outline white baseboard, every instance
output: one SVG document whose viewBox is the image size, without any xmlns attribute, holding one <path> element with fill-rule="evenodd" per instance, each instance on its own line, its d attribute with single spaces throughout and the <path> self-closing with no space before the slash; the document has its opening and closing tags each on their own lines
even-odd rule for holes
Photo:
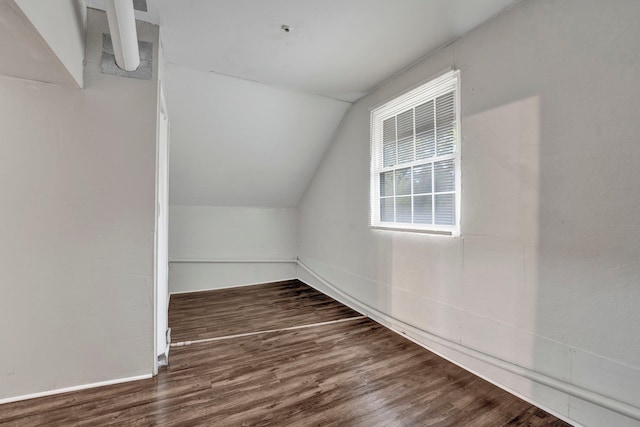
<svg viewBox="0 0 640 427">
<path fill-rule="evenodd" d="M 87 384 L 51 390 L 41 392 L 18 396 L 0 399 L 0 404 L 8 403 L 49 396 L 59 394 L 99 387 L 118 384 L 128 382 L 153 378 L 151 374 L 146 374 L 142 375 L 124 378 L 106 381 Z"/>
<path fill-rule="evenodd" d="M 180 291 L 170 292 L 169 296 L 175 295 L 196 293 L 230 289 L 246 287 L 266 284 L 273 283 L 290 281 L 299 279 L 296 277 L 292 277 L 290 278 L 286 278 L 268 282 L 261 282 L 241 284 L 237 284 L 229 286 L 221 287 L 217 287 L 209 289 L 194 290 Z"/>
</svg>

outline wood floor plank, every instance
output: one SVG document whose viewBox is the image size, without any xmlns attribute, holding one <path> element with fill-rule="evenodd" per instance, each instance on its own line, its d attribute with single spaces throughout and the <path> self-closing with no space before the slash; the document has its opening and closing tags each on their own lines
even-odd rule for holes
<svg viewBox="0 0 640 427">
<path fill-rule="evenodd" d="M 346 322 L 189 345 L 172 349 L 169 366 L 152 379 L 98 388 L 4 405 L 0 406 L 0 425 L 5 426 L 270 426 L 488 426 L 544 426 L 565 427 L 566 423 L 445 360 L 366 318 Z M 282 304 L 271 304 L 263 298 L 283 299 L 281 284 L 261 296 L 250 291 L 244 303 L 241 295 L 232 292 L 229 297 L 236 306 L 264 305 L 274 310 L 273 316 L 284 320 L 280 311 Z M 295 283 L 296 292 L 289 292 L 290 306 L 296 306 L 297 292 L 307 292 Z M 225 323 L 225 319 L 215 315 L 200 317 L 200 323 L 212 321 Z M 219 306 L 226 297 L 221 294 L 217 298 L 206 294 L 206 300 L 215 300 Z M 229 319 L 229 329 L 234 330 L 236 319 Z M 332 307 L 331 316 L 341 311 Z M 216 325 L 219 331 L 228 326 Z M 185 309 L 174 305 L 171 310 Z"/>
<path fill-rule="evenodd" d="M 172 329 L 172 342 L 178 342 L 211 338 L 265 330 L 277 329 L 342 319 L 360 315 L 358 313 L 307 285 L 297 280 L 210 291 L 172 295 L 170 299 L 169 324 Z"/>
</svg>

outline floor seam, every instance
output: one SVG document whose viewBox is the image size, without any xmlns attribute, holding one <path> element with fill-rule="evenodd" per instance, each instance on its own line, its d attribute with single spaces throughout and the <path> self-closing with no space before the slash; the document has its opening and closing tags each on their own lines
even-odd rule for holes
<svg viewBox="0 0 640 427">
<path fill-rule="evenodd" d="M 169 344 L 172 347 L 181 347 L 194 344 L 219 341 L 258 335 L 269 333 L 302 329 L 323 326 L 368 318 L 364 315 L 363 315 L 323 322 L 308 324 L 276 329 L 259 331 L 216 337 L 197 340 L 183 341 Z"/>
</svg>

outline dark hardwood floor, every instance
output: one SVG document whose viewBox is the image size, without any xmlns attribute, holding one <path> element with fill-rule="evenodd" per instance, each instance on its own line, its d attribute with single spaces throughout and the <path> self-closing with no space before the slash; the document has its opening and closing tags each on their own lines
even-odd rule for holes
<svg viewBox="0 0 640 427">
<path fill-rule="evenodd" d="M 454 365 L 368 319 L 353 319 L 348 321 L 294 330 L 272 332 L 171 348 L 170 365 L 152 379 L 70 393 L 0 406 L 0 425 L 25 426 L 94 426 L 111 425 L 134 426 L 168 425 L 175 426 L 512 426 L 563 426 L 567 424 Z M 171 304 L 171 326 L 186 340 L 224 334 L 273 329 L 351 317 L 358 314 L 298 282 L 248 287 L 245 299 L 241 288 L 173 297 Z M 210 310 L 228 312 L 228 318 Z M 290 318 L 281 310 L 292 310 Z M 263 318 L 253 313 L 259 309 Z"/>
<path fill-rule="evenodd" d="M 190 341 L 266 330 L 281 329 L 294 326 L 317 323 L 358 316 L 358 313 L 297 280 L 212 291 L 173 295 L 170 300 L 169 323 L 172 329 L 172 342 Z"/>
</svg>

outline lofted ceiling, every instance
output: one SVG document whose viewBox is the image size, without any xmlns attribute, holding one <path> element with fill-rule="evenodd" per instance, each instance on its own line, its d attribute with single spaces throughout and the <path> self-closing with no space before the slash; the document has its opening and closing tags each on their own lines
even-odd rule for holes
<svg viewBox="0 0 640 427">
<path fill-rule="evenodd" d="M 484 22 L 519 0 L 147 0 L 148 12 L 136 12 L 137 18 L 160 25 L 166 68 L 165 89 L 171 124 L 171 148 L 170 203 L 202 205 L 296 206 L 329 144 L 348 106 L 391 76 Z M 90 7 L 103 8 L 104 0 L 85 0 Z"/>
<path fill-rule="evenodd" d="M 320 96 L 288 91 L 245 80 L 203 72 L 168 63 L 166 84 L 171 124 L 171 169 L 170 184 L 171 202 L 177 204 L 240 206 L 296 206 L 324 153 L 326 147 L 349 104 Z"/>
</svg>

